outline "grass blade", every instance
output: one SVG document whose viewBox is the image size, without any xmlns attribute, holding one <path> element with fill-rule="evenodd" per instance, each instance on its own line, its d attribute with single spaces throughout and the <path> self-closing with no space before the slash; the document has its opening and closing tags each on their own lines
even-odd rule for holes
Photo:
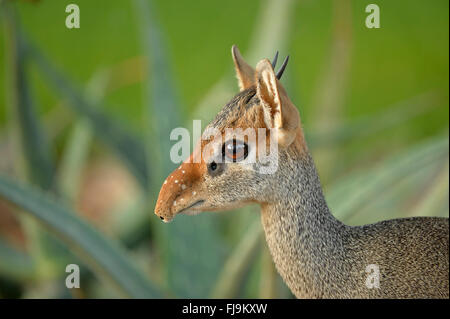
<svg viewBox="0 0 450 319">
<path fill-rule="evenodd" d="M 399 177 L 389 185 L 387 189 L 381 192 L 377 192 L 376 198 L 365 204 L 359 209 L 357 214 L 353 214 L 348 220 L 348 224 L 353 225 L 358 225 L 372 223 L 383 220 L 413 216 L 442 216 L 442 212 L 437 212 L 434 210 L 427 210 L 424 214 L 416 211 L 420 201 L 424 202 L 431 197 L 427 190 L 435 179 L 438 172 L 442 167 L 442 161 L 447 159 L 444 157 L 430 160 L 424 163 L 419 170 L 409 172 L 409 173 Z M 436 205 L 442 204 L 442 201 L 437 201 Z"/>
<path fill-rule="evenodd" d="M 180 113 L 182 110 L 176 92 L 171 74 L 171 70 L 163 34 L 157 20 L 157 13 L 151 1 L 136 0 L 135 2 L 139 18 L 140 24 L 142 43 L 145 51 L 148 57 L 149 74 L 150 78 L 147 82 L 146 99 L 149 129 L 147 137 L 151 146 L 147 149 L 151 154 L 152 158 L 158 161 L 157 166 L 162 167 L 161 175 L 156 183 L 159 188 L 161 180 L 166 177 L 175 166 L 170 159 L 170 143 L 168 143 L 171 130 L 180 125 Z"/>
<path fill-rule="evenodd" d="M 356 138 L 364 138 L 400 125 L 410 120 L 433 110 L 443 98 L 437 91 L 430 91 L 418 95 L 395 104 L 376 114 L 373 114 L 340 123 L 337 127 L 331 129 L 327 127 L 323 130 L 316 130 L 307 132 L 307 138 L 312 148 L 326 147 L 347 142 Z M 372 120 L 376 117 L 377 121 Z"/>
<path fill-rule="evenodd" d="M 159 297 L 160 295 L 155 288 L 153 288 L 145 276 L 129 262 L 124 251 L 115 243 L 105 238 L 91 226 L 79 219 L 75 213 L 57 203 L 41 192 L 18 184 L 5 177 L 0 176 L 0 196 L 13 203 L 38 220 L 67 242 L 69 246 L 79 250 L 86 263 L 91 266 L 94 270 L 107 277 L 128 296 L 136 298 Z"/>
<path fill-rule="evenodd" d="M 262 229 L 260 220 L 258 219 L 253 221 L 248 230 L 240 241 L 238 246 L 235 249 L 226 262 L 220 275 L 219 276 L 215 286 L 212 291 L 211 296 L 213 298 L 234 298 L 236 295 L 242 282 L 243 277 L 251 262 L 254 258 L 261 242 Z"/>
<path fill-rule="evenodd" d="M 89 122 L 85 119 L 81 119 L 75 123 L 70 136 L 64 150 L 58 176 L 58 181 L 61 188 L 62 194 L 72 205 L 79 189 L 82 172 L 87 160 L 89 151 L 93 137 L 93 132 Z M 94 99 L 99 100 L 105 95 L 105 85 L 108 81 L 109 77 L 109 73 L 101 72 L 93 76 L 87 87 L 87 91 Z"/>
<path fill-rule="evenodd" d="M 63 153 L 61 166 L 59 172 L 59 183 L 62 195 L 69 203 L 73 204 L 80 186 L 80 182 L 82 175 L 82 171 L 86 162 L 90 145 L 92 140 L 92 134 L 90 126 L 85 120 L 81 120 L 76 122 Z"/>
<path fill-rule="evenodd" d="M 6 243 L 0 240 L 0 275 L 7 276 L 8 278 L 20 281 L 28 281 L 33 279 L 36 273 L 36 269 L 35 264 L 30 256 L 23 252 L 17 250 Z"/>
<path fill-rule="evenodd" d="M 270 252 L 267 246 L 263 246 L 261 250 L 261 270 L 259 292 L 259 297 L 263 299 L 274 299 L 278 295 L 277 292 L 278 274 Z"/>
<path fill-rule="evenodd" d="M 363 207 L 372 201 L 378 198 L 377 194 L 384 192 L 395 182 L 402 177 L 419 170 L 428 163 L 438 160 L 444 157 L 448 154 L 448 133 L 447 136 L 435 138 L 423 143 L 408 150 L 399 155 L 394 156 L 386 160 L 375 168 L 361 173 L 348 174 L 344 179 L 331 186 L 326 194 L 327 201 L 334 215 L 341 220 L 345 221 L 355 214 Z"/>
<path fill-rule="evenodd" d="M 446 205 L 446 214 L 448 217 L 448 209 L 449 187 L 449 159 L 446 157 L 444 165 L 439 168 L 439 175 L 435 178 L 434 182 L 428 189 L 422 199 L 415 208 L 410 214 L 412 216 L 431 216 L 442 215 L 442 206 Z"/>
<path fill-rule="evenodd" d="M 11 114 L 13 118 L 11 122 L 15 125 L 14 129 L 18 134 L 18 143 L 21 149 L 19 157 L 23 166 L 24 175 L 33 183 L 44 189 L 49 189 L 52 183 L 54 174 L 54 167 L 49 146 L 43 128 L 38 119 L 35 108 L 35 100 L 32 96 L 31 90 L 29 84 L 27 71 L 28 61 L 28 54 L 26 46 L 21 37 L 14 9 L 8 5 L 2 3 L 5 30 L 8 40 L 7 50 L 9 51 L 7 56 L 8 72 L 11 81 L 9 105 L 11 106 Z"/>
<path fill-rule="evenodd" d="M 344 108 L 346 102 L 345 98 L 348 90 L 348 86 L 352 61 L 351 55 L 353 42 L 352 27 L 352 7 L 350 1 L 346 0 L 338 2 L 336 1 L 332 2 L 333 17 L 332 26 L 333 32 L 329 57 L 323 63 L 323 70 L 314 94 L 311 108 L 314 114 L 314 124 L 321 127 L 334 128 L 340 125 Z M 316 150 L 315 155 L 315 161 L 321 168 L 324 184 L 335 175 L 339 166 L 335 165 L 337 153 L 336 145 L 330 145 L 329 147 Z"/>
</svg>

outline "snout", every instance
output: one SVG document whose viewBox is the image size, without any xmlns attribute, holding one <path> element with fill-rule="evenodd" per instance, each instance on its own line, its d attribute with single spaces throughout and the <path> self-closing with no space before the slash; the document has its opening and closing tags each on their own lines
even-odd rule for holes
<svg viewBox="0 0 450 319">
<path fill-rule="evenodd" d="M 200 198 L 199 189 L 199 181 L 201 174 L 201 165 L 199 164 L 189 162 L 185 162 L 172 172 L 163 183 L 158 198 L 155 209 L 155 213 L 159 218 L 165 222 L 169 222 L 179 213 L 198 208 L 204 201 L 204 199 Z"/>
</svg>

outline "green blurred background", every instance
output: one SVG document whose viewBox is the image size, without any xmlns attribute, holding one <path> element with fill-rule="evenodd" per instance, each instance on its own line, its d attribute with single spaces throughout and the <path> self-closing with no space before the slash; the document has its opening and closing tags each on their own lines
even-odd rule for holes
<svg viewBox="0 0 450 319">
<path fill-rule="evenodd" d="M 356 225 L 405 216 L 448 216 L 449 38 L 449 1 L 375 1 L 380 8 L 381 29 L 367 29 L 365 7 L 374 1 L 263 0 L 259 1 L 110 1 L 66 0 L 13 1 L 1 0 L 0 76 L 0 298 L 210 297 L 291 298 L 291 294 L 276 272 L 267 250 L 259 219 L 258 207 L 249 207 L 238 211 L 177 217 L 170 225 L 163 224 L 152 212 L 162 181 L 176 165 L 170 162 L 168 150 L 174 142 L 169 139 L 170 130 L 181 125 L 192 131 L 192 119 L 201 119 L 204 127 L 238 90 L 230 51 L 232 44 L 237 44 L 247 61 L 254 66 L 262 58 L 272 58 L 277 50 L 291 58 L 282 81 L 300 112 L 305 132 L 333 214 L 346 223 Z M 81 266 L 81 289 L 67 289 L 65 266 L 73 262 Z M 65 7 L 72 2 L 80 6 L 81 29 L 67 29 Z"/>
</svg>

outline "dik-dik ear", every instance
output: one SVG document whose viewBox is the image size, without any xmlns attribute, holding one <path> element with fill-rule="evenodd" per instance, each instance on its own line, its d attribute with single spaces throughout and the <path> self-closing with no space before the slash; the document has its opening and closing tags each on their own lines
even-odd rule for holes
<svg viewBox="0 0 450 319">
<path fill-rule="evenodd" d="M 240 92 L 254 85 L 255 73 L 254 69 L 246 63 L 241 55 L 239 50 L 236 45 L 232 45 L 232 55 L 235 66 L 236 74 L 238 81 Z"/>
<path fill-rule="evenodd" d="M 277 78 L 277 77 L 269 60 L 264 59 L 257 64 L 255 77 L 257 90 L 257 94 L 264 110 L 264 120 L 267 127 L 277 129 L 278 145 L 284 148 L 288 147 L 295 139 L 297 129 L 300 125 L 300 121 L 299 114 L 297 109 L 290 100 L 285 90 Z"/>
</svg>

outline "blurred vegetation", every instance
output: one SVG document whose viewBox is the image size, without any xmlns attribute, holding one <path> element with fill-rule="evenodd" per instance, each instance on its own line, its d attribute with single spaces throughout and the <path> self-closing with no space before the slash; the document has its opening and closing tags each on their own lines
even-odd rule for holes
<svg viewBox="0 0 450 319">
<path fill-rule="evenodd" d="M 237 91 L 230 52 L 231 44 L 237 44 L 251 65 L 279 50 L 281 55 L 290 54 L 291 59 L 283 80 L 292 99 L 299 108 L 305 132 L 322 180 L 329 205 L 336 216 L 344 222 L 355 225 L 406 216 L 448 216 L 449 170 L 448 112 L 449 108 L 449 5 L 448 1 L 376 1 L 381 10 L 381 29 L 368 29 L 364 26 L 366 1 L 276 0 L 218 2 L 202 0 L 192 2 L 77 0 L 81 13 L 81 29 L 65 28 L 65 7 L 74 1 L 0 1 L 0 69 L 2 73 L 0 80 L 0 297 L 47 298 L 159 297 L 215 297 L 288 298 L 292 296 L 276 272 L 264 242 L 257 206 L 224 213 L 177 217 L 170 225 L 163 224 L 152 213 L 162 180 L 176 166 L 169 161 L 169 130 L 179 126 L 191 128 L 193 119 L 202 119 L 204 126 Z M 73 262 L 81 266 L 81 288 L 69 290 L 65 287 L 65 267 Z"/>
</svg>

